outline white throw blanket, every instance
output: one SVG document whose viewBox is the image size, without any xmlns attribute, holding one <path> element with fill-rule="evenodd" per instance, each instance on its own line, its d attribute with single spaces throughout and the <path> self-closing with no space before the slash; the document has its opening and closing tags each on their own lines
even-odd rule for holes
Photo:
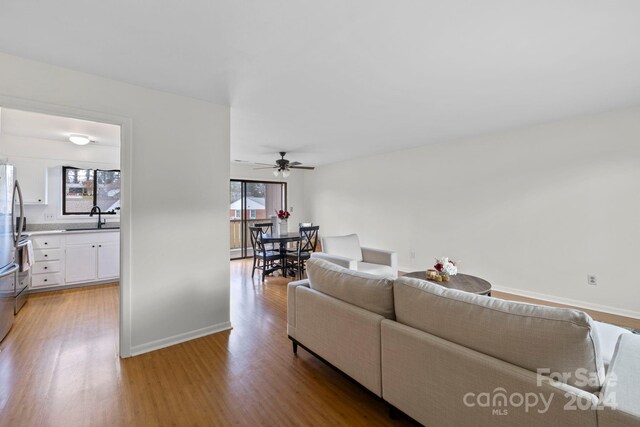
<svg viewBox="0 0 640 427">
<path fill-rule="evenodd" d="M 22 263 L 21 267 L 21 271 L 25 271 L 29 270 L 34 263 L 35 262 L 34 258 L 34 254 L 32 242 L 28 241 L 26 245 L 21 248 L 22 253 L 21 254 Z"/>
</svg>

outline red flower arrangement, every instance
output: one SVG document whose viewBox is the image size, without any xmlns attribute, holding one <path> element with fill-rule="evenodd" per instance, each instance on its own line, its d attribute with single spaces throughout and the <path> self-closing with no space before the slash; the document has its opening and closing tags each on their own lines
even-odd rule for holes
<svg viewBox="0 0 640 427">
<path fill-rule="evenodd" d="M 284 220 L 288 219 L 290 217 L 290 213 L 288 211 L 284 210 L 280 210 L 276 212 L 279 219 Z"/>
</svg>

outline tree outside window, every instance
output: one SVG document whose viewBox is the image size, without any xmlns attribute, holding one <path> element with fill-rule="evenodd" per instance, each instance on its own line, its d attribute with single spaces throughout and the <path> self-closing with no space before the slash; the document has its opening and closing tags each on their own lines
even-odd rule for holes
<svg viewBox="0 0 640 427">
<path fill-rule="evenodd" d="M 115 214 L 120 208 L 120 171 L 116 170 L 84 169 L 72 167 L 63 167 L 63 215 L 89 214 L 93 206 L 98 206 L 104 214 Z"/>
</svg>

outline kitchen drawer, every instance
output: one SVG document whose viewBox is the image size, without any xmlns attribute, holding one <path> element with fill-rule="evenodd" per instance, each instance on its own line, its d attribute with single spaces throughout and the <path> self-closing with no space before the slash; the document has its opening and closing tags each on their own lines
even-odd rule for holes
<svg viewBox="0 0 640 427">
<path fill-rule="evenodd" d="M 44 261 L 42 262 L 36 262 L 31 268 L 33 275 L 41 274 L 52 273 L 57 273 L 62 271 L 62 261 Z"/>
<path fill-rule="evenodd" d="M 32 237 L 31 239 L 34 249 L 38 250 L 38 249 L 42 250 L 51 249 L 61 248 L 63 241 L 63 237 L 58 235 L 50 235 L 52 236 L 44 235 L 46 236 Z"/>
<path fill-rule="evenodd" d="M 66 245 L 76 245 L 95 244 L 102 243 L 119 242 L 120 238 L 120 231 L 98 231 L 100 232 L 82 233 L 71 233 L 66 236 Z"/>
<path fill-rule="evenodd" d="M 63 249 L 48 249 L 46 250 L 34 250 L 34 257 L 36 262 L 44 261 L 48 261 L 61 260 L 63 255 Z"/>
<path fill-rule="evenodd" d="M 64 279 L 62 274 L 56 273 L 48 273 L 46 274 L 40 274 L 32 276 L 32 282 L 31 286 L 34 288 L 41 287 L 64 284 Z"/>
</svg>

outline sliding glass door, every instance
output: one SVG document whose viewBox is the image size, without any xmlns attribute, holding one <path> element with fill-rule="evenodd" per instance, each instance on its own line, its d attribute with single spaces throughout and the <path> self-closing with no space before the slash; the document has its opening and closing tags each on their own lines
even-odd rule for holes
<svg viewBox="0 0 640 427">
<path fill-rule="evenodd" d="M 242 180 L 230 180 L 230 259 L 238 259 L 253 256 L 249 231 L 249 227 L 257 223 L 267 223 L 271 221 L 271 216 L 275 215 L 277 210 L 284 209 L 286 205 L 286 183 Z"/>
</svg>

